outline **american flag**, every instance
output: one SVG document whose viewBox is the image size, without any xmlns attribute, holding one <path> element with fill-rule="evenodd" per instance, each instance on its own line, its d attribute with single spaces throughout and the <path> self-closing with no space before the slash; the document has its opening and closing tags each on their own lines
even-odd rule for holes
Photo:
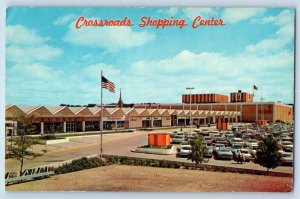
<svg viewBox="0 0 300 199">
<path fill-rule="evenodd" d="M 102 75 L 101 82 L 101 87 L 104 88 L 105 88 L 112 92 L 115 92 L 115 87 L 114 83 L 110 81 L 103 76 Z"/>
</svg>

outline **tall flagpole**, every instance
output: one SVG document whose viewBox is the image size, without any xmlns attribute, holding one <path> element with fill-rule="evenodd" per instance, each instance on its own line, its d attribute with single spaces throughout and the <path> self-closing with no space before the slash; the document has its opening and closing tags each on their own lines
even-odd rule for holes
<svg viewBox="0 0 300 199">
<path fill-rule="evenodd" d="M 103 106 L 102 99 L 103 95 L 102 80 L 103 75 L 102 73 L 102 69 L 101 71 L 101 105 L 100 120 L 100 159 L 102 159 L 103 148 L 102 145 L 103 129 L 103 123 L 102 119 L 103 111 Z"/>
</svg>

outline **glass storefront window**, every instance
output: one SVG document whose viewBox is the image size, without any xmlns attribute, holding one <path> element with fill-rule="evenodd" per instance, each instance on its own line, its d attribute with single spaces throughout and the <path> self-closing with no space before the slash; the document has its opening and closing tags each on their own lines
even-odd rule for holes
<svg viewBox="0 0 300 199">
<path fill-rule="evenodd" d="M 124 126 L 125 122 L 126 121 L 117 121 L 117 128 L 125 128 L 125 124 Z"/>
<path fill-rule="evenodd" d="M 162 120 L 154 120 L 153 122 L 153 126 L 156 127 L 162 127 Z"/>
<path fill-rule="evenodd" d="M 87 122 L 89 121 L 85 122 L 85 131 L 99 131 L 100 129 L 100 122 L 98 121 Z"/>
<path fill-rule="evenodd" d="M 52 133 L 63 132 L 63 122 L 45 122 L 44 125 L 44 133 Z"/>
</svg>

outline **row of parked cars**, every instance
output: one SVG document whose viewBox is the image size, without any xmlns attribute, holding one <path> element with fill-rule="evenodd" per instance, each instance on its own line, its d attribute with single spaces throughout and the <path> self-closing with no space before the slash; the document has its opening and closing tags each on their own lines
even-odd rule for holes
<svg viewBox="0 0 300 199">
<path fill-rule="evenodd" d="M 215 159 L 219 159 L 230 160 L 240 158 L 244 161 L 250 161 L 256 157 L 256 150 L 257 150 L 259 141 L 265 136 L 273 132 L 274 132 L 273 128 L 268 127 L 268 130 L 264 129 L 264 128 L 252 125 L 240 125 L 236 126 L 233 126 L 231 131 L 224 131 L 212 130 L 208 128 L 196 129 L 192 133 L 181 131 L 176 131 L 171 135 L 172 143 L 176 144 L 180 144 L 178 148 L 178 156 L 188 156 L 191 150 L 191 145 L 190 147 L 189 141 L 194 138 L 197 134 L 202 135 L 204 139 L 204 143 L 207 148 L 207 153 L 204 155 L 208 158 L 214 157 Z M 283 131 L 279 130 L 277 125 L 273 125 L 276 129 L 276 136 L 279 142 L 281 149 L 280 153 L 282 154 L 281 163 L 286 164 L 293 165 L 293 145 L 292 128 L 283 127 Z"/>
</svg>

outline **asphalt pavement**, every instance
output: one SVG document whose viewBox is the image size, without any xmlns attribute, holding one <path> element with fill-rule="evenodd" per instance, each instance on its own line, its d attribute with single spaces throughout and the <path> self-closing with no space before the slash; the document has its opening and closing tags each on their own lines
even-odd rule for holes
<svg viewBox="0 0 300 199">
<path fill-rule="evenodd" d="M 47 150 L 47 153 L 41 156 L 31 160 L 25 160 L 24 169 L 45 165 L 50 165 L 77 158 L 98 154 L 100 153 L 100 135 L 89 135 L 85 136 L 69 137 L 69 142 L 44 146 L 46 145 L 36 145 L 32 150 L 38 151 Z M 139 146 L 147 145 L 147 138 L 148 132 L 144 131 L 137 131 L 133 132 L 108 134 L 103 135 L 103 154 L 146 158 L 159 159 L 172 160 L 186 162 L 192 162 L 186 158 L 176 157 L 176 155 L 161 155 L 137 153 L 131 152 Z M 237 164 L 235 161 L 217 160 L 210 158 L 208 164 L 222 166 L 237 167 L 241 168 L 258 169 L 266 170 L 266 169 L 252 162 L 247 162 L 243 164 Z M 19 162 L 13 159 L 6 159 L 5 163 L 6 171 L 18 171 L 20 166 Z M 273 170 L 276 171 L 292 173 L 293 171 L 293 167 L 284 166 L 280 166 Z M 150 132 L 172 132 L 175 130 L 166 129 L 164 130 L 156 130 Z"/>
</svg>

